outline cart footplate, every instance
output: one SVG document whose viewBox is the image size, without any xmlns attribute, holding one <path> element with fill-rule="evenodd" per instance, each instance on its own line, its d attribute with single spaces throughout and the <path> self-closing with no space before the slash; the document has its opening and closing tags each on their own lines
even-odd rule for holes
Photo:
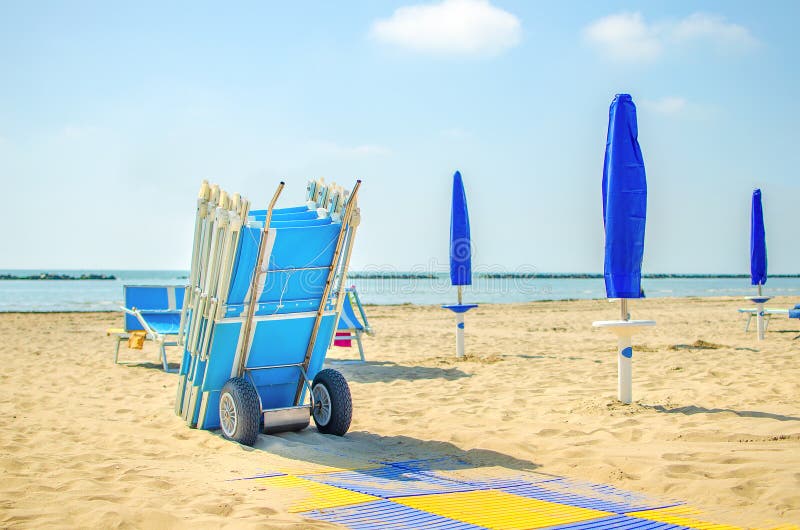
<svg viewBox="0 0 800 530">
<path fill-rule="evenodd" d="M 263 432 L 267 434 L 271 434 L 290 431 L 298 431 L 304 429 L 309 426 L 311 415 L 311 405 L 302 405 L 302 406 L 273 409 L 267 409 L 262 411 L 264 427 Z"/>
</svg>

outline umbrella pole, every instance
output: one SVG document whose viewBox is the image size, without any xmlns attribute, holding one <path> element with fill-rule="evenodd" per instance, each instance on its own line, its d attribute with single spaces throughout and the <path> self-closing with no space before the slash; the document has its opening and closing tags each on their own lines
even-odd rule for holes
<svg viewBox="0 0 800 530">
<path fill-rule="evenodd" d="M 455 312 L 456 328 L 456 340 L 457 358 L 463 358 L 465 354 L 464 326 L 464 312 Z M 460 284 L 457 289 L 458 306 L 462 305 L 462 287 Z"/>
<path fill-rule="evenodd" d="M 620 333 L 618 336 L 618 397 L 619 401 L 625 404 L 630 404 L 632 400 L 632 346 L 631 335 Z M 621 320 L 626 321 L 630 321 L 630 315 L 628 311 L 628 300 L 624 298 L 621 299 Z"/>
<path fill-rule="evenodd" d="M 762 285 L 760 282 L 757 287 L 758 291 L 759 300 L 756 304 L 757 308 L 757 339 L 760 341 L 765 339 L 765 330 L 764 307 L 764 302 L 762 296 Z"/>
<path fill-rule="evenodd" d="M 456 338 L 457 358 L 463 358 L 465 354 L 464 329 L 464 313 L 455 313 L 456 325 Z"/>
</svg>

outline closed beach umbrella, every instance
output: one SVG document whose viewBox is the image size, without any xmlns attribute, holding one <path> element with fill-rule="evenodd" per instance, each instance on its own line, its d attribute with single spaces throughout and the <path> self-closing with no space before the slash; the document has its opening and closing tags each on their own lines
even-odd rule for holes
<svg viewBox="0 0 800 530">
<path fill-rule="evenodd" d="M 750 247 L 751 269 L 751 284 L 759 286 L 759 295 L 761 286 L 765 284 L 767 280 L 767 254 L 761 195 L 761 190 L 757 189 L 753 191 L 752 199 L 751 220 L 751 238 Z"/>
<path fill-rule="evenodd" d="M 453 189 L 452 194 L 449 255 L 451 284 L 458 287 L 458 303 L 454 305 L 444 305 L 443 307 L 455 312 L 456 328 L 456 348 L 458 357 L 463 357 L 465 353 L 464 338 L 464 313 L 478 305 L 474 304 L 462 304 L 462 286 L 472 284 L 471 260 L 471 248 L 470 229 L 466 197 L 462 177 L 459 171 L 456 171 L 453 177 Z"/>
<path fill-rule="evenodd" d="M 453 183 L 450 234 L 450 271 L 451 285 L 456 286 L 471 285 L 472 281 L 471 268 L 471 251 L 470 228 L 466 197 L 462 177 L 459 171 L 455 171 Z"/>
<path fill-rule="evenodd" d="M 754 189 L 752 197 L 750 254 L 751 268 L 751 284 L 759 287 L 757 296 L 748 298 L 757 306 L 757 318 L 758 340 L 764 340 L 766 327 L 764 315 L 764 305 L 770 298 L 762 295 L 762 286 L 767 282 L 767 254 L 764 223 L 760 189 Z"/>
<path fill-rule="evenodd" d="M 603 212 L 605 235 L 604 279 L 608 298 L 620 298 L 621 320 L 593 322 L 593 326 L 607 328 L 618 336 L 618 399 L 627 404 L 632 402 L 632 336 L 639 327 L 656 325 L 654 321 L 631 320 L 628 312 L 627 299 L 642 297 L 641 280 L 641 271 L 644 249 L 647 191 L 644 162 L 638 140 L 636 108 L 629 94 L 617 94 L 610 107 L 602 186 Z"/>
<path fill-rule="evenodd" d="M 644 251 L 644 245 L 647 193 L 645 169 L 638 138 L 636 108 L 629 94 L 619 94 L 614 99 L 610 108 L 602 187 L 605 234 L 605 254 L 604 273 L 607 297 L 624 299 L 641 297 L 641 269 Z"/>
</svg>

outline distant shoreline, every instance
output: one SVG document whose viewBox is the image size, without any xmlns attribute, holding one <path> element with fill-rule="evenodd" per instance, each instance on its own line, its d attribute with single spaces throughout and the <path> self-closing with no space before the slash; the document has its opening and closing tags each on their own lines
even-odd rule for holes
<svg viewBox="0 0 800 530">
<path fill-rule="evenodd" d="M 483 273 L 473 273 L 473 277 L 493 279 L 603 279 L 604 275 L 599 273 Z M 437 273 L 393 272 L 365 272 L 354 271 L 347 274 L 349 279 L 438 279 L 449 277 L 447 272 Z M 750 274 L 695 274 L 661 273 L 642 274 L 643 279 L 745 279 L 750 278 Z M 770 274 L 769 278 L 800 278 L 800 274 Z"/>
<path fill-rule="evenodd" d="M 39 273 L 41 274 L 29 275 L 22 275 L 0 274 L 0 280 L 116 280 L 118 279 L 115 275 L 97 274 L 82 274 L 77 276 L 73 275 L 45 273 Z"/>
<path fill-rule="evenodd" d="M 472 277 L 483 279 L 528 279 L 532 280 L 541 279 L 553 280 L 560 279 L 603 279 L 604 275 L 600 273 L 554 273 L 544 272 L 540 273 L 528 272 L 474 272 Z M 0 273 L 0 280 L 49 280 L 64 281 L 97 280 L 120 280 L 116 274 L 92 273 L 69 274 L 63 273 L 37 272 L 30 274 L 20 274 Z M 424 272 L 402 271 L 393 272 L 351 271 L 347 277 L 351 279 L 376 280 L 397 279 L 430 280 L 449 279 L 449 272 Z M 712 274 L 690 273 L 644 273 L 642 279 L 749 279 L 749 274 Z M 800 278 L 799 274 L 770 274 L 769 278 Z"/>
</svg>

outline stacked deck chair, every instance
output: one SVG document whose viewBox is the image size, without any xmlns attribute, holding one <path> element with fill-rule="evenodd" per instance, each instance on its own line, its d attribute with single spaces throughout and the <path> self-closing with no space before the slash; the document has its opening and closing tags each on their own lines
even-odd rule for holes
<svg viewBox="0 0 800 530">
<path fill-rule="evenodd" d="M 274 208 L 283 186 L 281 182 L 267 209 L 250 211 L 248 201 L 203 183 L 198 202 L 190 282 L 178 340 L 184 345 L 175 410 L 192 428 L 221 429 L 225 437 L 246 445 L 254 445 L 259 432 L 271 433 L 304 429 L 313 417 L 320 432 L 342 435 L 349 429 L 352 407 L 348 384 L 338 371 L 321 368 L 332 340 L 346 292 L 343 287 L 360 215 L 356 202 L 360 180 L 350 193 L 334 185 L 328 187 L 320 180 L 308 184 L 306 205 L 287 208 Z"/>
</svg>

